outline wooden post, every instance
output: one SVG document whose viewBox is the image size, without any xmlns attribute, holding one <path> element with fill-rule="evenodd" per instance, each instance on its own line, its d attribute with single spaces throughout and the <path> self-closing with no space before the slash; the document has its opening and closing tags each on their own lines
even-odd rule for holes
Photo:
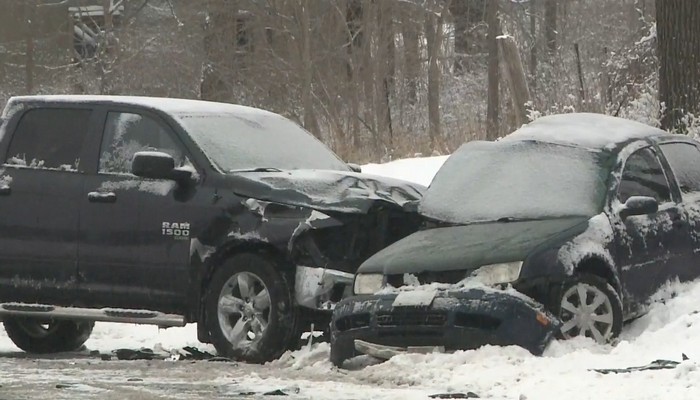
<svg viewBox="0 0 700 400">
<path fill-rule="evenodd" d="M 515 112 L 516 124 L 520 126 L 528 122 L 527 110 L 527 104 L 530 100 L 530 96 L 525 73 L 517 46 L 513 37 L 506 35 L 502 35 L 497 37 L 502 70 L 503 71 L 504 79 L 509 87 Z"/>
</svg>

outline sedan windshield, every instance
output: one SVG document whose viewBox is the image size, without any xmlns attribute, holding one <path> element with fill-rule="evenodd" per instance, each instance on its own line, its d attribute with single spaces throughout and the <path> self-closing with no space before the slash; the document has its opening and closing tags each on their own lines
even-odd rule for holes
<svg viewBox="0 0 700 400">
<path fill-rule="evenodd" d="M 224 172 L 256 170 L 315 169 L 338 170 L 348 170 L 347 165 L 322 143 L 295 123 L 276 114 L 264 112 L 242 112 L 240 113 L 217 113 L 183 114 L 176 115 L 189 133 L 191 137 L 217 167 Z"/>
<path fill-rule="evenodd" d="M 473 142 L 465 144 L 450 157 L 436 175 L 420 205 L 420 212 L 431 218 L 454 223 L 467 223 L 485 221 L 508 221 L 522 219 L 533 219 L 568 216 L 592 216 L 601 212 L 606 193 L 608 172 L 606 153 L 581 148 L 531 141 L 503 141 L 499 142 Z"/>
</svg>

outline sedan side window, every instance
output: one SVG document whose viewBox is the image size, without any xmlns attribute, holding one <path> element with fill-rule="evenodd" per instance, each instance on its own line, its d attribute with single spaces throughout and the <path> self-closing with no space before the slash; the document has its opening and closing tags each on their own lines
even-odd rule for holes
<svg viewBox="0 0 700 400">
<path fill-rule="evenodd" d="M 100 154 L 99 173 L 114 173 L 129 174 L 131 170 L 131 162 L 135 153 L 142 151 L 157 151 L 166 153 L 174 157 L 176 167 L 184 165 L 185 157 L 181 146 L 176 144 L 169 130 L 152 118 L 138 114 L 122 112 L 109 112 L 107 117 Z"/>
<path fill-rule="evenodd" d="M 655 154 L 649 147 L 637 151 L 630 156 L 626 161 L 618 192 L 618 197 L 621 203 L 625 203 L 629 197 L 636 196 L 645 196 L 654 198 L 660 203 L 666 202 L 671 200 L 669 186 L 661 165 Z"/>
<path fill-rule="evenodd" d="M 700 192 L 700 151 L 696 146 L 686 143 L 669 143 L 660 146 L 665 156 L 669 163 L 680 188 L 683 193 Z"/>
</svg>

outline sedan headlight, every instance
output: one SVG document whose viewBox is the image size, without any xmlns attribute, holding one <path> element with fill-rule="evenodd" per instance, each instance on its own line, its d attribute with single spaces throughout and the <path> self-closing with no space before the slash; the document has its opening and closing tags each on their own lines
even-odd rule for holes
<svg viewBox="0 0 700 400">
<path fill-rule="evenodd" d="M 384 277 L 382 274 L 357 274 L 355 278 L 354 285 L 354 294 L 358 295 L 363 294 L 374 294 L 382 288 Z"/>
<path fill-rule="evenodd" d="M 485 285 L 493 285 L 509 283 L 518 280 L 523 262 L 519 261 L 517 262 L 503 263 L 486 265 L 482 266 L 471 273 L 468 279 L 476 281 Z"/>
</svg>

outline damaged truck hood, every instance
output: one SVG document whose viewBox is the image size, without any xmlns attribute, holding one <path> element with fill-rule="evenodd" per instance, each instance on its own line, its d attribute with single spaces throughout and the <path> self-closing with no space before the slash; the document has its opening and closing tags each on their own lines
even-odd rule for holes
<svg viewBox="0 0 700 400">
<path fill-rule="evenodd" d="M 395 179 L 347 171 L 325 170 L 285 170 L 287 171 L 239 172 L 227 174 L 227 180 L 236 194 L 247 197 L 290 205 L 312 208 L 321 211 L 331 211 L 347 213 L 367 213 L 377 202 L 402 208 L 405 204 L 420 199 L 426 188 L 420 185 Z"/>
<path fill-rule="evenodd" d="M 395 243 L 371 257 L 360 266 L 358 273 L 382 273 L 386 275 L 396 274 L 446 271 L 475 269 L 483 265 L 524 260 L 534 249 L 550 240 L 560 237 L 569 237 L 585 229 L 589 217 L 567 217 L 561 218 L 507 222 L 491 222 L 435 228 L 419 231 Z"/>
</svg>

